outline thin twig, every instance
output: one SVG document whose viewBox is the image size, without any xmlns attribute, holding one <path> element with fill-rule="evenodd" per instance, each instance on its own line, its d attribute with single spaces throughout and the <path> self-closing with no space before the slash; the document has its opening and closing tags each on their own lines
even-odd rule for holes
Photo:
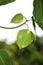
<svg viewBox="0 0 43 65">
<path fill-rule="evenodd" d="M 26 23 L 26 22 L 32 20 L 30 19 L 31 20 L 27 20 L 23 23 L 15 27 L 8 27 L 0 26 L 0 28 L 7 29 L 15 29 L 20 27 Z"/>
</svg>

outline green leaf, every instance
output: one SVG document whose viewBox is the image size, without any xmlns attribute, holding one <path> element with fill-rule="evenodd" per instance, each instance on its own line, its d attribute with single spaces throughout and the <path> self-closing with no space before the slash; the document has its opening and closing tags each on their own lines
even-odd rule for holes
<svg viewBox="0 0 43 65">
<path fill-rule="evenodd" d="M 23 20 L 23 15 L 20 13 L 17 14 L 12 18 L 11 23 L 21 23 Z"/>
<path fill-rule="evenodd" d="M 27 29 L 22 29 L 24 30 L 20 30 L 18 33 L 17 38 L 17 45 L 18 45 L 20 49 L 23 48 L 27 47 L 29 45 L 33 42 L 34 36 L 32 32 Z"/>
<path fill-rule="evenodd" d="M 43 0 L 34 0 L 33 7 L 34 5 L 33 17 L 34 15 L 35 19 L 36 23 L 40 26 L 39 27 L 43 29 Z"/>
<path fill-rule="evenodd" d="M 4 5 L 12 2 L 16 0 L 0 0 L 0 5 Z"/>
<path fill-rule="evenodd" d="M 1 49 L 0 50 L 0 65 L 12 65 L 10 57 L 7 52 Z"/>
</svg>

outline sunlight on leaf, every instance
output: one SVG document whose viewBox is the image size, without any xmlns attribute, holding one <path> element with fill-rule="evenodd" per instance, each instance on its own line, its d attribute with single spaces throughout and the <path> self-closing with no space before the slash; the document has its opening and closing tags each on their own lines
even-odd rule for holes
<svg viewBox="0 0 43 65">
<path fill-rule="evenodd" d="M 11 23 L 16 23 L 14 24 L 21 23 L 23 20 L 23 16 L 20 12 L 19 14 L 17 14 L 12 18 Z"/>
<path fill-rule="evenodd" d="M 27 47 L 29 45 L 33 42 L 34 37 L 33 33 L 26 29 L 22 29 L 24 30 L 20 30 L 18 33 L 17 38 L 17 44 L 21 50 L 22 47 L 23 48 Z"/>
</svg>

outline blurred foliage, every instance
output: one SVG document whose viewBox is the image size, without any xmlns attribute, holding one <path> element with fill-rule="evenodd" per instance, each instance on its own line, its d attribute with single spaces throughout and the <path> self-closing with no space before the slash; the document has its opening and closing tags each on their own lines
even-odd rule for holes
<svg viewBox="0 0 43 65">
<path fill-rule="evenodd" d="M 6 45 L 7 47 L 6 40 L 1 40 L 0 43 L 0 49 L 3 48 L 5 48 Z"/>
<path fill-rule="evenodd" d="M 43 65 L 43 53 L 41 53 L 41 50 L 43 52 L 43 47 L 40 41 L 42 41 L 43 41 L 42 38 L 43 40 L 43 37 L 36 37 L 36 42 L 34 44 L 34 42 L 27 47 L 23 49 L 20 50 L 19 47 L 18 47 L 16 42 L 12 43 L 11 45 L 7 45 L 5 41 L 0 41 L 0 49 L 2 49 L 6 51 L 9 55 L 11 58 L 13 62 L 13 64 L 11 65 Z M 42 48 L 41 49 L 41 47 L 42 47 Z"/>
</svg>

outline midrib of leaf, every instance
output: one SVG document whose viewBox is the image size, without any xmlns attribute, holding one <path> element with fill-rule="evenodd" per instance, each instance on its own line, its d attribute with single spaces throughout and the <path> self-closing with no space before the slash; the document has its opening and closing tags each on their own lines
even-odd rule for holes
<svg viewBox="0 0 43 65">
<path fill-rule="evenodd" d="M 1 62 L 2 60 L 3 65 L 5 65 L 5 64 L 1 56 L 0 55 Z"/>
</svg>

